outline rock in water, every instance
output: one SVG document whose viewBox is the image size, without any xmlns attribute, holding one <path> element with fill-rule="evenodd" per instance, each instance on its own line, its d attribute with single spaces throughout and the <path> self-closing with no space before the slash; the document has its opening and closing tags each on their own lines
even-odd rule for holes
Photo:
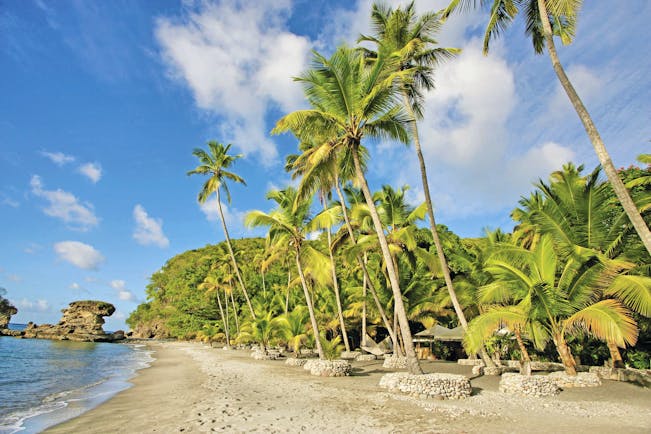
<svg viewBox="0 0 651 434">
<path fill-rule="evenodd" d="M 0 330 L 7 329 L 12 315 L 15 315 L 18 311 L 8 300 L 1 296 L 2 294 L 0 292 Z"/>
<path fill-rule="evenodd" d="M 111 334 L 107 334 L 102 327 L 105 322 L 103 317 L 112 315 L 116 308 L 111 304 L 106 302 L 105 301 L 78 301 L 70 303 L 68 308 L 62 310 L 63 316 L 57 325 L 44 324 L 39 326 L 30 322 L 22 335 L 25 338 L 37 338 L 59 340 L 67 340 L 85 342 L 111 342 L 124 339 L 124 332 L 120 331 Z"/>
</svg>

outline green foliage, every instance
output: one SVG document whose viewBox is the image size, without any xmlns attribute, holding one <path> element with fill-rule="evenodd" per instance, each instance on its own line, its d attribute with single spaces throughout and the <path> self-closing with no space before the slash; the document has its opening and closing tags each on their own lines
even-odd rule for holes
<svg viewBox="0 0 651 434">
<path fill-rule="evenodd" d="M 329 340 L 322 335 L 321 334 L 320 341 L 323 349 L 324 355 L 327 360 L 334 360 L 339 358 L 344 347 L 341 343 L 341 337 L 337 336 L 330 340 Z"/>
</svg>

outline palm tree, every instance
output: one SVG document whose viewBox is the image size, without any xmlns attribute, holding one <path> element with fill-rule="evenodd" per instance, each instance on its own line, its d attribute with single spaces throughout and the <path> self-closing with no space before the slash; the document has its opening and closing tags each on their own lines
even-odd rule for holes
<svg viewBox="0 0 651 434">
<path fill-rule="evenodd" d="M 255 227 L 264 226 L 269 227 L 268 239 L 269 245 L 289 245 L 294 251 L 294 257 L 309 313 L 318 353 L 320 358 L 324 359 L 324 353 L 318 338 L 319 334 L 312 298 L 307 282 L 304 264 L 310 265 L 310 274 L 314 277 L 323 281 L 329 281 L 331 263 L 319 252 L 312 247 L 304 244 L 307 234 L 318 228 L 318 224 L 311 220 L 309 215 L 310 201 L 296 202 L 296 189 L 289 187 L 283 190 L 272 190 L 267 194 L 267 198 L 275 201 L 278 205 L 276 209 L 268 213 L 256 210 L 248 213 L 245 219 L 245 224 L 249 227 Z"/>
<path fill-rule="evenodd" d="M 569 162 L 562 169 L 551 174 L 549 184 L 542 181 L 537 182 L 538 190 L 528 198 L 520 200 L 521 207 L 513 211 L 512 215 L 515 220 L 520 222 L 517 233 L 522 230 L 551 236 L 560 252 L 565 256 L 572 255 L 577 251 L 598 255 L 604 263 L 614 259 L 643 265 L 649 263 L 649 256 L 639 242 L 630 242 L 635 235 L 627 221 L 627 216 L 619 206 L 613 207 L 610 201 L 612 194 L 609 184 L 600 180 L 600 166 L 586 176 L 581 175 L 583 166 L 576 167 Z M 617 298 L 634 311 L 646 316 L 651 315 L 651 278 L 641 275 L 641 267 L 633 267 L 624 275 L 619 276 L 605 292 L 604 296 Z M 623 361 L 617 346 L 613 341 L 607 341 L 614 367 L 623 367 Z"/>
<path fill-rule="evenodd" d="M 582 4 L 582 0 L 492 0 L 453 0 L 443 12 L 443 17 L 447 18 L 456 8 L 466 9 L 477 6 L 482 6 L 492 3 L 489 22 L 486 28 L 484 39 L 484 54 L 488 53 L 490 40 L 497 37 L 515 18 L 519 12 L 518 5 L 521 5 L 526 22 L 526 35 L 531 37 L 535 53 L 540 55 L 546 46 L 554 70 L 558 78 L 580 119 L 611 185 L 617 197 L 649 254 L 651 254 L 651 231 L 644 221 L 623 182 L 620 178 L 602 139 L 590 115 L 566 74 L 558 56 L 553 36 L 559 36 L 563 44 L 570 44 L 574 36 L 579 11 Z"/>
<path fill-rule="evenodd" d="M 309 319 L 309 313 L 304 306 L 297 306 L 294 310 L 283 315 L 280 318 L 282 333 L 297 357 L 300 357 L 300 347 L 307 339 L 306 327 Z"/>
<path fill-rule="evenodd" d="M 622 348 L 627 344 L 634 345 L 637 339 L 638 329 L 629 309 L 617 299 L 601 299 L 600 295 L 629 264 L 613 260 L 605 263 L 589 252 L 580 252 L 566 260 L 556 254 L 552 238 L 544 234 L 534 248 L 527 249 L 507 243 L 496 246 L 486 263 L 486 270 L 493 276 L 494 281 L 482 287 L 480 293 L 482 303 L 494 306 L 471 321 L 465 340 L 466 347 L 470 350 L 476 350 L 486 338 L 503 324 L 514 330 L 527 330 L 538 348 L 542 348 L 547 341 L 552 340 L 568 374 L 576 376 L 576 365 L 566 341 L 567 334 L 579 331 L 586 332 L 607 342 L 612 341 Z"/>
<path fill-rule="evenodd" d="M 223 325 L 226 340 L 226 344 L 227 348 L 230 348 L 230 336 L 228 322 L 228 314 L 225 315 L 223 307 L 219 293 L 220 287 L 222 286 L 219 278 L 216 274 L 209 274 L 204 280 L 198 287 L 200 289 L 205 290 L 208 294 L 215 293 L 218 303 L 219 310 Z M 226 309 L 227 305 L 228 300 L 226 300 Z"/>
<path fill-rule="evenodd" d="M 292 178 L 301 177 L 297 192 L 297 198 L 302 199 L 310 196 L 318 189 L 324 192 L 334 189 L 337 194 L 339 204 L 349 239 L 353 245 L 357 244 L 353 226 L 349 217 L 349 213 L 341 186 L 343 180 L 352 180 L 355 176 L 351 153 L 346 150 L 339 153 L 329 152 L 326 147 L 326 155 L 322 154 L 325 148 L 317 144 L 329 141 L 326 135 L 310 137 L 311 142 L 302 141 L 299 147 L 304 153 L 296 156 L 292 155 L 287 158 L 286 170 L 292 172 Z M 396 335 L 394 329 L 390 324 L 368 273 L 366 262 L 361 256 L 357 254 L 356 259 L 364 274 L 364 282 L 366 282 L 394 345 L 394 348 L 398 348 Z M 349 347 L 346 336 L 344 341 L 347 351 Z M 342 330 L 344 330 L 343 318 L 340 318 Z M 363 167 L 366 156 L 361 157 Z M 365 334 L 363 334 L 361 342 L 365 342 Z M 329 237 L 329 244 L 333 244 Z M 337 287 L 334 292 L 339 292 Z M 365 200 L 360 197 L 361 202 Z"/>
<path fill-rule="evenodd" d="M 403 9 L 399 7 L 395 10 L 385 5 L 374 3 L 372 7 L 371 20 L 376 36 L 361 35 L 357 42 L 374 42 L 377 51 L 365 50 L 365 54 L 371 61 L 377 58 L 380 51 L 396 54 L 400 60 L 396 67 L 402 70 L 409 69 L 414 71 L 413 79 L 398 83 L 405 107 L 410 117 L 411 134 L 418 159 L 430 227 L 440 266 L 449 295 L 460 324 L 466 331 L 467 322 L 455 290 L 436 224 L 426 168 L 418 131 L 417 119 L 423 119 L 423 91 L 434 89 L 433 72 L 438 64 L 458 53 L 458 49 L 434 47 L 437 42 L 434 38 L 441 27 L 440 13 L 428 12 L 417 18 L 413 1 Z M 482 348 L 481 355 L 488 367 L 492 365 L 491 360 Z"/>
<path fill-rule="evenodd" d="M 354 49 L 339 47 L 329 60 L 315 52 L 313 67 L 296 80 L 302 82 L 311 109 L 296 111 L 285 116 L 278 121 L 272 133 L 292 132 L 300 141 L 307 141 L 311 137 L 328 137 L 328 140 L 318 144 L 323 155 L 346 152 L 352 156 L 356 179 L 368 204 L 384 258 L 388 265 L 388 274 L 396 304 L 401 331 L 405 341 L 409 370 L 413 373 L 422 373 L 413 345 L 408 319 L 402 301 L 398 278 L 392 263 L 388 245 L 365 175 L 360 156 L 363 151 L 362 143 L 363 137 L 397 139 L 404 143 L 409 142 L 409 135 L 405 127 L 409 120 L 399 103 L 394 84 L 397 80 L 410 75 L 411 71 L 396 71 L 388 67 L 396 59 L 380 57 L 371 67 L 367 68 L 363 56 Z"/>
<path fill-rule="evenodd" d="M 227 201 L 230 205 L 231 197 L 226 181 L 228 180 L 246 185 L 245 180 L 238 175 L 227 170 L 236 160 L 242 157 L 242 154 L 234 155 L 228 154 L 232 144 L 225 145 L 212 140 L 208 143 L 209 153 L 197 147 L 192 154 L 197 157 L 201 164 L 186 174 L 191 175 L 196 174 L 209 175 L 198 196 L 198 201 L 204 204 L 211 194 L 215 193 L 217 201 L 217 205 L 226 242 L 237 278 L 241 289 L 243 293 L 252 316 L 255 320 L 255 314 L 240 272 L 233 250 L 223 213 L 221 202 L 221 189 L 225 193 Z"/>
</svg>

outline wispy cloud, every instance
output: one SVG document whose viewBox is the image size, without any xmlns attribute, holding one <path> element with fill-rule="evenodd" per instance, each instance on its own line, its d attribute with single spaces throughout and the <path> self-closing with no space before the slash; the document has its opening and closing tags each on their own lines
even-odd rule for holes
<svg viewBox="0 0 651 434">
<path fill-rule="evenodd" d="M 123 280 L 111 280 L 110 285 L 113 289 L 117 291 L 118 298 L 123 301 L 137 301 L 136 297 L 131 291 L 126 288 L 126 282 Z"/>
<path fill-rule="evenodd" d="M 66 164 L 74 162 L 76 158 L 74 156 L 65 154 L 61 152 L 55 152 L 41 151 L 40 154 L 50 160 L 58 166 L 62 166 Z"/>
<path fill-rule="evenodd" d="M 44 299 L 30 300 L 26 298 L 22 298 L 16 303 L 16 307 L 17 307 L 19 311 L 34 312 L 47 312 L 51 310 L 50 305 L 48 301 Z"/>
<path fill-rule="evenodd" d="M 140 245 L 155 245 L 159 247 L 164 248 L 169 246 L 169 240 L 163 232 L 163 223 L 162 219 L 150 217 L 142 205 L 138 204 L 134 207 L 133 214 L 136 224 L 133 235 L 133 237 Z"/>
<path fill-rule="evenodd" d="M 269 140 L 265 116 L 272 107 L 279 107 L 284 111 L 296 109 L 303 103 L 302 90 L 290 78 L 300 74 L 306 65 L 310 47 L 310 41 L 287 30 L 284 22 L 288 16 L 290 1 L 240 3 L 233 0 L 226 0 L 219 3 L 198 2 L 196 7 L 188 7 L 182 19 L 159 18 L 156 23 L 155 35 L 161 47 L 161 57 L 170 70 L 171 77 L 189 87 L 199 108 L 220 116 L 220 127 L 225 141 L 231 142 L 247 154 L 257 154 L 263 164 L 270 165 L 276 161 L 277 151 L 274 143 Z M 218 74 L 214 69 L 218 64 Z"/>
<path fill-rule="evenodd" d="M 21 204 L 16 200 L 12 198 L 4 193 L 0 192 L 0 204 L 14 208 L 18 208 Z"/>
<path fill-rule="evenodd" d="M 99 266 L 104 260 L 104 258 L 102 254 L 92 246 L 78 241 L 64 241 L 54 244 L 54 250 L 59 258 L 79 268 L 89 270 L 97 270 Z"/>
<path fill-rule="evenodd" d="M 93 183 L 97 183 L 101 179 L 102 175 L 102 170 L 101 166 L 97 163 L 86 163 L 78 167 L 78 172 L 90 179 Z"/>
<path fill-rule="evenodd" d="M 87 202 L 82 204 L 73 194 L 60 189 L 54 190 L 46 190 L 39 175 L 33 175 L 30 181 L 31 191 L 35 196 L 45 199 L 50 204 L 43 210 L 46 215 L 60 219 L 75 229 L 86 231 L 93 227 L 98 225 L 99 221 L 93 210 L 93 205 Z"/>
</svg>

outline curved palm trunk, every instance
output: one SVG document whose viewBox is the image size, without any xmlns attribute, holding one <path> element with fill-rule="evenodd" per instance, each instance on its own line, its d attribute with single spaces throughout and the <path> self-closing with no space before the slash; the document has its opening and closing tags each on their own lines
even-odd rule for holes
<svg viewBox="0 0 651 434">
<path fill-rule="evenodd" d="M 388 332 L 394 348 L 398 347 L 398 339 L 394 329 L 391 325 L 386 314 L 386 312 L 379 299 L 377 292 L 368 272 L 367 265 L 366 252 L 363 259 L 360 255 L 355 256 L 363 272 L 364 280 L 367 284 L 375 303 L 384 325 Z M 351 241 L 354 245 L 357 243 L 352 226 L 347 211 L 345 200 L 339 184 L 339 180 L 336 178 L 335 187 L 341 206 L 345 224 Z M 366 336 L 364 333 L 363 341 L 366 341 Z M 366 324 L 364 321 L 364 327 Z"/>
<path fill-rule="evenodd" d="M 367 290 L 367 278 L 365 273 L 363 276 L 362 294 L 363 292 L 362 316 L 362 326 L 361 324 L 362 331 L 361 342 L 361 346 L 366 346 L 367 324 L 367 312 L 366 308 L 367 296 L 366 292 Z M 365 265 L 367 261 L 367 256 L 365 252 L 363 260 Z"/>
<path fill-rule="evenodd" d="M 216 292 L 218 304 L 223 325 L 224 325 L 224 329 L 226 337 L 226 344 L 227 348 L 230 348 L 230 336 L 228 328 L 228 322 L 227 318 L 224 314 L 224 312 L 219 293 L 219 289 L 217 289 Z"/>
<path fill-rule="evenodd" d="M 222 226 L 230 256 L 233 264 L 240 287 L 244 295 L 253 319 L 257 319 L 251 303 L 249 296 L 242 279 L 240 272 L 233 250 L 224 217 L 221 204 L 219 188 L 216 191 L 218 209 Z"/>
<path fill-rule="evenodd" d="M 341 331 L 342 338 L 347 352 L 351 351 L 349 343 L 346 329 L 342 310 L 342 306 L 339 287 L 337 278 L 336 271 L 335 261 L 331 246 L 332 242 L 330 228 L 328 228 L 327 231 L 328 247 L 328 251 L 330 259 L 332 266 L 332 271 L 333 287 L 335 294 L 337 306 L 338 315 Z M 326 204 L 324 200 L 323 204 L 324 206 L 324 211 L 326 208 Z"/>
<path fill-rule="evenodd" d="M 230 294 L 230 296 L 233 308 L 235 321 L 236 327 L 236 332 L 238 336 L 240 333 L 239 322 L 238 315 L 235 302 L 234 299 L 233 292 L 231 289 Z"/>
<path fill-rule="evenodd" d="M 522 338 L 520 330 L 515 329 L 514 332 L 515 337 L 521 353 L 520 373 L 524 375 L 531 375 L 531 360 L 528 352 Z"/>
<path fill-rule="evenodd" d="M 404 105 L 411 119 L 411 125 L 414 144 L 419 162 L 421 177 L 431 232 L 448 292 L 456 314 L 463 329 L 467 332 L 468 326 L 462 307 L 459 302 L 455 291 L 446 259 L 436 225 L 433 208 L 433 204 L 430 193 L 426 167 L 419 138 L 417 123 L 414 113 L 407 94 L 403 90 L 403 95 Z M 492 360 L 483 346 L 480 351 L 481 358 L 486 366 L 491 367 L 495 366 Z"/>
<path fill-rule="evenodd" d="M 288 275 L 287 290 L 285 304 L 284 313 L 287 314 L 288 312 L 289 303 L 290 295 L 291 272 L 291 268 L 289 265 L 288 267 Z"/>
<path fill-rule="evenodd" d="M 395 269 L 394 269 L 388 244 L 382 226 L 381 222 L 359 160 L 358 148 L 359 144 L 356 144 L 353 150 L 353 159 L 357 178 L 360 185 L 370 212 L 378 237 L 383 257 L 386 263 L 391 286 L 394 297 L 394 301 L 404 345 L 409 372 L 413 374 L 424 374 L 417 358 L 413 344 L 413 340 L 400 289 Z"/>
<path fill-rule="evenodd" d="M 610 353 L 612 365 L 613 368 L 624 368 L 625 366 L 618 347 L 617 344 L 611 341 L 607 341 L 607 345 Z"/>
<path fill-rule="evenodd" d="M 576 362 L 572 355 L 569 347 L 565 341 L 564 336 L 560 333 L 553 336 L 553 340 L 565 369 L 565 370 L 568 375 L 577 376 L 576 366 Z"/>
<path fill-rule="evenodd" d="M 307 287 L 307 283 L 303 273 L 301 264 L 300 259 L 299 249 L 297 247 L 295 257 L 298 272 L 303 288 L 310 317 L 312 327 L 315 338 L 316 345 L 318 354 L 320 359 L 324 361 L 325 357 L 321 344 L 319 332 L 314 310 L 314 309 L 309 291 Z"/>
<path fill-rule="evenodd" d="M 557 54 L 545 0 L 537 0 L 538 7 L 550 59 L 554 70 L 559 80 L 579 117 L 592 144 L 599 160 L 616 195 L 648 252 L 651 254 L 651 231 L 644 221 L 629 193 L 618 174 L 608 152 L 590 115 L 566 74 Z"/>
</svg>

